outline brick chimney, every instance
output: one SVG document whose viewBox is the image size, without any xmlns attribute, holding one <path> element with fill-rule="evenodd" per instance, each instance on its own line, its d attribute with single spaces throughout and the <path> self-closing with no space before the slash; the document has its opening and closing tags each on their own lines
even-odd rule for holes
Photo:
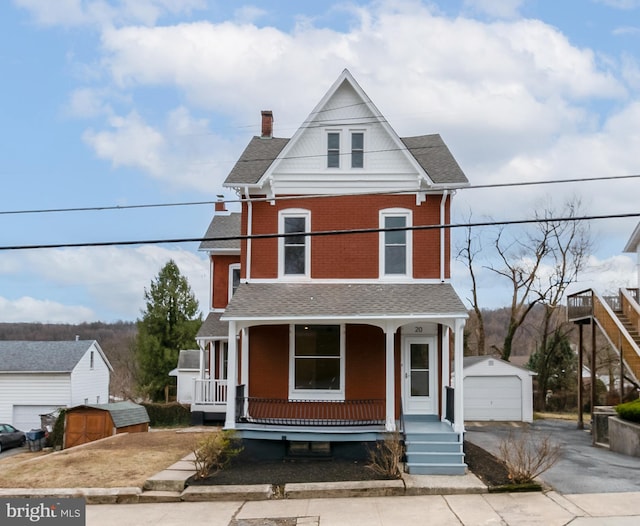
<svg viewBox="0 0 640 526">
<path fill-rule="evenodd" d="M 217 195 L 218 200 L 215 204 L 215 212 L 227 212 L 226 205 L 224 201 L 224 196 L 222 195 Z"/>
<path fill-rule="evenodd" d="M 262 129 L 261 138 L 271 138 L 273 133 L 273 112 L 270 110 L 264 110 L 261 112 L 262 118 Z"/>
</svg>

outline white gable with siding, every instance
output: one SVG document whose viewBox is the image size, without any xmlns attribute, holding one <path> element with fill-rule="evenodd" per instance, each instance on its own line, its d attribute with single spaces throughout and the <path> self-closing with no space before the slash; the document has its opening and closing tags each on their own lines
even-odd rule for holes
<svg viewBox="0 0 640 526">
<path fill-rule="evenodd" d="M 67 407 L 83 404 L 100 404 L 109 402 L 109 384 L 112 367 L 96 340 L 84 340 L 82 341 L 0 341 L 0 422 L 9 423 L 22 430 L 28 431 L 33 428 L 40 428 L 40 415 L 48 413 L 58 408 Z"/>
</svg>

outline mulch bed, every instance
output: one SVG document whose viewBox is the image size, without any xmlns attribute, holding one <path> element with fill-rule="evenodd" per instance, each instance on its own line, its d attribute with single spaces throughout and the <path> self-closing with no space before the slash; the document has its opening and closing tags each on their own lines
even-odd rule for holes
<svg viewBox="0 0 640 526">
<path fill-rule="evenodd" d="M 367 467 L 369 461 L 353 461 L 341 459 L 301 459 L 264 462 L 254 462 L 241 457 L 236 458 L 226 469 L 204 479 L 189 478 L 188 485 L 240 485 L 263 484 L 281 485 L 291 483 L 330 482 L 341 481 L 382 480 L 386 478 Z M 483 481 L 489 488 L 498 491 L 503 488 L 513 491 L 519 489 L 511 486 L 507 470 L 501 461 L 485 450 L 468 442 L 464 442 L 465 459 L 470 471 Z"/>
</svg>

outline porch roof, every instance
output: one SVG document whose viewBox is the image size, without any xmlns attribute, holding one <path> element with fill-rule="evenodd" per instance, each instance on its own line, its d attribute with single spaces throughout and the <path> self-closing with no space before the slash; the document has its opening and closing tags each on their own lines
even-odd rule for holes
<svg viewBox="0 0 640 526">
<path fill-rule="evenodd" d="M 228 323 L 220 320 L 223 312 L 210 312 L 198 331 L 196 335 L 196 339 L 224 339 L 228 338 Z"/>
<path fill-rule="evenodd" d="M 279 283 L 244 283 L 239 286 L 222 316 L 221 320 L 274 320 L 297 319 L 375 319 L 409 318 L 416 319 L 433 317 L 442 318 L 446 317 L 467 318 L 467 310 L 451 285 L 447 283 L 418 284 L 335 284 L 315 283 L 311 284 Z"/>
</svg>

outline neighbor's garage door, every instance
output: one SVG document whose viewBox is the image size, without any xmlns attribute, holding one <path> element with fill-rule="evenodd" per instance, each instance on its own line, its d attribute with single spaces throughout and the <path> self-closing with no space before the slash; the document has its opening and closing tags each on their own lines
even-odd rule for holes
<svg viewBox="0 0 640 526">
<path fill-rule="evenodd" d="M 41 424 L 40 415 L 50 413 L 56 410 L 59 406 L 29 405 L 13 405 L 13 425 L 18 429 L 24 431 L 28 431 L 32 429 L 41 429 Z"/>
<path fill-rule="evenodd" d="M 500 421 L 522 421 L 522 387 L 520 378 L 516 376 L 469 376 L 464 379 L 464 419 L 470 421 L 476 420 L 481 421 L 493 420 Z"/>
</svg>

